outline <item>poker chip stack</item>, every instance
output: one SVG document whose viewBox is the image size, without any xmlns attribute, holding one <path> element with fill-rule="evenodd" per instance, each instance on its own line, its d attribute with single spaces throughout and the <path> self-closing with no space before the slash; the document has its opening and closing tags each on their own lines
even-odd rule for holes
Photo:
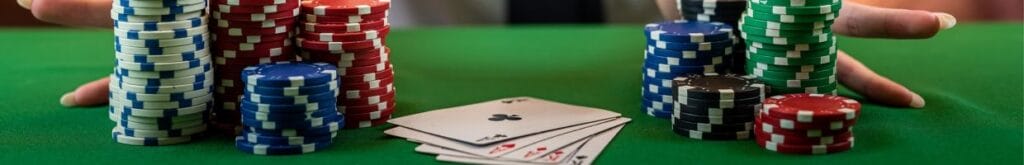
<svg viewBox="0 0 1024 165">
<path fill-rule="evenodd" d="M 838 16 L 842 1 L 836 0 L 804 0 L 798 1 L 776 0 L 752 0 L 748 9 L 741 18 L 740 29 L 747 45 L 747 72 L 757 76 L 768 85 L 772 87 L 770 93 L 775 94 L 804 93 L 814 93 L 835 94 L 837 86 L 836 77 L 836 38 L 830 30 L 831 25 Z"/>
<path fill-rule="evenodd" d="M 216 95 L 218 105 L 215 109 L 215 120 L 219 129 L 227 131 L 236 130 L 239 122 L 238 101 L 242 94 L 244 86 L 239 79 L 241 70 L 248 66 L 283 61 L 290 61 L 296 58 L 291 37 L 294 33 L 296 18 L 299 11 L 299 0 L 211 0 L 213 8 L 211 12 L 216 23 L 210 28 L 213 34 L 214 45 L 213 50 L 216 72 Z"/>
<path fill-rule="evenodd" d="M 780 153 L 797 154 L 823 154 L 840 152 L 850 150 L 854 145 L 853 126 L 858 118 L 861 106 L 857 101 L 839 96 L 820 94 L 789 94 L 774 96 L 766 99 L 758 114 L 754 128 L 757 144 L 768 150 Z"/>
<path fill-rule="evenodd" d="M 712 22 L 721 22 L 729 25 L 733 27 L 739 27 L 738 22 L 742 14 L 747 9 L 747 0 L 676 0 L 677 8 L 679 10 L 682 17 L 687 20 L 692 20 Z M 732 54 L 732 66 L 730 69 L 731 73 L 741 74 L 745 74 L 744 65 L 746 60 L 744 56 L 746 47 L 741 38 L 734 47 L 734 50 Z M 735 29 L 734 33 L 737 34 L 739 33 L 738 29 Z"/>
<path fill-rule="evenodd" d="M 675 94 L 675 108 L 672 114 L 672 127 L 674 132 L 680 135 L 695 139 L 710 140 L 739 140 L 751 138 L 756 111 L 765 97 L 766 89 L 765 85 L 752 76 L 742 76 L 731 74 L 721 75 L 713 73 L 708 73 L 703 75 L 693 75 L 678 78 L 673 81 Z"/>
<path fill-rule="evenodd" d="M 394 74 L 389 58 L 390 50 L 384 45 L 384 41 L 389 31 L 390 27 L 387 21 L 388 11 L 391 4 L 389 0 L 312 0 L 301 2 L 302 18 L 300 22 L 300 32 L 296 40 L 302 51 L 300 55 L 304 61 L 324 62 L 336 65 L 341 76 L 341 94 L 338 98 L 338 111 L 344 113 L 347 119 L 345 126 L 349 128 L 358 128 L 369 127 L 384 124 L 391 116 L 395 109 L 395 101 Z"/>
<path fill-rule="evenodd" d="M 660 118 L 668 118 L 672 116 L 673 104 L 672 80 L 678 77 L 692 74 L 715 73 L 725 73 L 729 66 L 730 55 L 733 49 L 732 47 L 737 41 L 734 36 L 732 27 L 722 23 L 695 21 L 677 20 L 647 24 L 643 32 L 647 38 L 647 48 L 644 53 L 642 96 L 642 110 L 649 115 Z"/>
<path fill-rule="evenodd" d="M 114 72 L 110 77 L 109 92 L 109 119 L 117 123 L 112 132 L 112 138 L 119 143 L 133 145 L 168 145 L 188 142 L 198 137 L 206 131 L 213 99 L 212 92 L 212 70 L 210 54 L 208 50 L 206 18 L 206 2 L 201 0 L 156 1 L 138 0 L 113 1 L 111 13 L 114 24 L 116 58 Z"/>
<path fill-rule="evenodd" d="M 242 125 L 242 132 L 235 140 L 236 146 L 239 150 L 249 153 L 261 155 L 276 155 L 299 154 L 321 150 L 330 146 L 337 134 L 337 130 L 343 126 L 345 120 L 336 109 L 336 105 L 338 90 L 338 77 L 336 67 L 326 63 L 276 62 L 278 63 L 264 64 L 245 68 L 241 74 L 245 88 L 240 108 Z"/>
</svg>

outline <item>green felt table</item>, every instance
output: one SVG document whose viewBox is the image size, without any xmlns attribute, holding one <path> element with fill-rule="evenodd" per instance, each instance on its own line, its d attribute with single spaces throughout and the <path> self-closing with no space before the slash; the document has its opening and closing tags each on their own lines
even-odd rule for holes
<svg viewBox="0 0 1024 165">
<path fill-rule="evenodd" d="M 963 24 L 928 40 L 889 40 L 840 38 L 840 48 L 854 55 L 876 71 L 908 86 L 928 100 L 924 109 L 893 108 L 865 102 L 856 130 L 856 147 L 848 152 L 817 156 L 801 156 L 778 154 L 761 149 L 752 141 L 703 141 L 687 139 L 671 132 L 669 121 L 647 116 L 640 111 L 640 67 L 644 43 L 640 25 L 581 26 L 466 27 L 454 28 L 397 29 L 388 38 L 397 75 L 398 103 L 397 117 L 435 109 L 512 96 L 530 96 L 615 111 L 633 119 L 600 156 L 596 164 L 626 164 L 640 161 L 646 164 L 750 164 L 768 162 L 775 164 L 864 164 L 869 162 L 899 164 L 1022 164 L 1024 132 L 1022 121 L 1022 74 L 1024 25 L 1014 24 Z M 150 164 L 283 164 L 287 163 L 320 164 L 436 164 L 432 156 L 414 152 L 415 143 L 384 135 L 382 131 L 391 126 L 342 131 L 333 147 L 327 150 L 299 156 L 254 156 L 237 151 L 229 137 L 213 137 L 182 145 L 151 147 L 121 145 L 110 140 L 111 121 L 107 120 L 106 107 L 66 108 L 58 104 L 58 97 L 81 84 L 108 75 L 114 62 L 110 30 L 52 29 L 2 29 L 0 33 L 0 139 L 0 161 L 15 164 L 29 163 L 52 164 L 71 162 L 93 164 L 145 163 Z M 853 98 L 864 99 L 843 88 L 840 93 Z"/>
</svg>

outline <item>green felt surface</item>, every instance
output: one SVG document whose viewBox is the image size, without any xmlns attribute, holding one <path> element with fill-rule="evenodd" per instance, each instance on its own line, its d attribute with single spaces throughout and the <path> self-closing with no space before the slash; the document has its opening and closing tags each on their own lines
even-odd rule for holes
<svg viewBox="0 0 1024 165">
<path fill-rule="evenodd" d="M 393 31 L 389 39 L 397 77 L 399 116 L 441 108 L 512 96 L 529 96 L 613 110 L 633 119 L 598 159 L 598 164 L 625 164 L 640 161 L 652 164 L 750 164 L 768 162 L 775 164 L 863 164 L 870 162 L 893 164 L 1022 164 L 1024 132 L 1022 121 L 1022 75 L 1024 28 L 1019 24 L 962 24 L 929 40 L 887 40 L 842 38 L 839 46 L 879 72 L 906 85 L 926 98 L 928 106 L 923 109 L 892 108 L 866 102 L 856 130 L 856 146 L 852 151 L 822 156 L 800 156 L 777 154 L 763 150 L 752 141 L 701 141 L 684 138 L 671 133 L 668 120 L 652 118 L 641 113 L 639 96 L 641 53 L 644 43 L 640 25 L 618 26 L 570 26 L 403 29 Z M 150 164 L 250 164 L 320 163 L 341 164 L 434 164 L 433 156 L 413 152 L 416 144 L 381 134 L 388 126 L 342 131 L 337 143 L 329 150 L 298 156 L 254 156 L 237 151 L 228 137 L 211 138 L 188 144 L 158 147 L 143 147 L 123 145 L 112 142 L 109 133 L 113 123 L 107 119 L 105 107 L 83 108 L 63 108 L 58 103 L 59 96 L 81 84 L 107 75 L 113 64 L 111 32 L 106 30 L 36 29 L 0 29 L 0 93 L 0 160 L 14 164 L 30 163 L 53 164 L 71 162 L 95 164 L 141 163 Z M 847 90 L 843 89 L 842 94 L 860 99 Z"/>
</svg>

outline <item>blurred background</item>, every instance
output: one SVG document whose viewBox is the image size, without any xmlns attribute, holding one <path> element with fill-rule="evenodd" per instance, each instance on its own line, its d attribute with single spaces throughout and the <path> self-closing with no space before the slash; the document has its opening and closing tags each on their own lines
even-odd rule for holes
<svg viewBox="0 0 1024 165">
<path fill-rule="evenodd" d="M 662 20 L 654 0 L 393 0 L 390 19 L 395 27 L 442 26 L 485 25 L 530 24 L 560 23 L 593 24 L 607 23 L 616 24 L 640 24 Z M 994 21 L 1001 22 L 1024 22 L 1024 0 L 846 0 L 882 7 L 925 10 L 949 13 L 957 17 L 960 22 Z M 58 26 L 36 20 L 29 11 L 16 4 L 18 0 L 9 0 L 0 5 L 0 27 L 19 27 Z"/>
</svg>

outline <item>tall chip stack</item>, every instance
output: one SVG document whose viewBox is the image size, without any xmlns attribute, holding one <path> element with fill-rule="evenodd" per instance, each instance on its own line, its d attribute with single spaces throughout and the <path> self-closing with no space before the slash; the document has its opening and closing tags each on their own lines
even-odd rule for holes
<svg viewBox="0 0 1024 165">
<path fill-rule="evenodd" d="M 767 150 L 780 153 L 793 154 L 825 154 L 846 151 L 852 149 L 854 145 L 854 139 L 852 129 L 860 114 L 860 102 L 839 96 L 820 94 L 788 94 L 774 96 L 765 100 L 763 106 L 757 116 L 754 128 L 758 145 Z"/>
<path fill-rule="evenodd" d="M 389 58 L 390 49 L 384 45 L 385 39 L 389 32 L 390 26 L 387 21 L 388 11 L 391 5 L 390 0 L 308 0 L 301 3 L 302 17 L 300 24 L 300 32 L 296 39 L 299 46 L 302 50 L 300 55 L 304 61 L 323 62 L 336 65 L 341 76 L 340 93 L 337 110 L 346 116 L 345 128 L 361 128 L 382 125 L 390 118 L 395 109 L 395 100 L 394 73 Z"/>
<path fill-rule="evenodd" d="M 212 92 L 213 72 L 209 50 L 206 11 L 206 2 L 202 0 L 157 1 L 145 0 L 119 0 L 112 3 L 111 16 L 114 21 L 115 64 L 114 73 L 110 76 L 108 117 L 117 124 L 112 130 L 112 138 L 117 142 L 122 144 L 151 146 L 176 144 L 189 142 L 206 132 L 213 99 Z"/>
<path fill-rule="evenodd" d="M 299 11 L 299 0 L 211 0 L 212 13 L 216 26 L 211 26 L 214 41 L 213 50 L 216 72 L 216 95 L 218 105 L 215 109 L 215 120 L 217 128 L 233 134 L 239 123 L 239 100 L 245 87 L 240 80 L 240 72 L 246 67 L 261 64 L 283 61 L 292 61 L 296 58 L 291 37 L 294 35 L 296 18 Z"/>
<path fill-rule="evenodd" d="M 333 138 L 338 135 L 337 131 L 343 126 L 345 119 L 336 109 L 338 90 L 338 76 L 336 67 L 326 63 L 277 62 L 269 64 L 263 64 L 245 68 L 242 72 L 241 79 L 245 85 L 244 92 L 241 102 L 241 121 L 243 126 L 241 134 L 235 138 L 236 147 L 243 152 L 260 155 L 284 155 L 308 153 L 324 149 L 330 146 L 333 142 Z"/>
<path fill-rule="evenodd" d="M 719 22 L 727 24 L 733 27 L 739 27 L 738 22 L 743 12 L 747 7 L 747 0 L 676 0 L 677 7 L 683 19 L 690 20 L 713 22 Z M 746 49 L 745 42 L 744 43 L 741 37 L 734 47 L 731 60 L 732 64 L 730 68 L 731 73 L 740 74 L 746 74 L 745 72 L 744 65 L 746 61 L 744 54 Z M 734 29 L 734 35 L 739 33 L 738 29 Z"/>
<path fill-rule="evenodd" d="M 809 93 L 836 94 L 836 57 L 837 53 L 836 38 L 829 27 L 839 15 L 841 0 L 803 0 L 799 1 L 779 0 L 752 0 L 740 23 L 741 34 L 746 40 L 747 46 L 747 72 L 757 77 L 771 87 L 771 94 Z"/>
<path fill-rule="evenodd" d="M 675 100 L 675 105 L 672 116 L 672 130 L 679 135 L 695 139 L 708 140 L 742 140 L 751 139 L 756 112 L 766 94 L 766 89 L 765 85 L 752 76 L 741 76 L 733 74 L 720 75 L 713 73 L 707 73 L 703 75 L 692 75 L 675 79 L 673 83 Z"/>
<path fill-rule="evenodd" d="M 663 22 L 647 24 L 644 29 L 644 34 L 647 39 L 647 47 L 644 52 L 644 62 L 642 70 L 643 83 L 641 88 L 642 102 L 641 110 L 648 115 L 660 118 L 670 118 L 673 113 L 673 103 L 672 80 L 678 77 L 692 74 L 715 73 L 725 73 L 730 65 L 728 60 L 736 42 L 732 27 L 727 24 L 698 21 L 675 20 Z"/>
</svg>

